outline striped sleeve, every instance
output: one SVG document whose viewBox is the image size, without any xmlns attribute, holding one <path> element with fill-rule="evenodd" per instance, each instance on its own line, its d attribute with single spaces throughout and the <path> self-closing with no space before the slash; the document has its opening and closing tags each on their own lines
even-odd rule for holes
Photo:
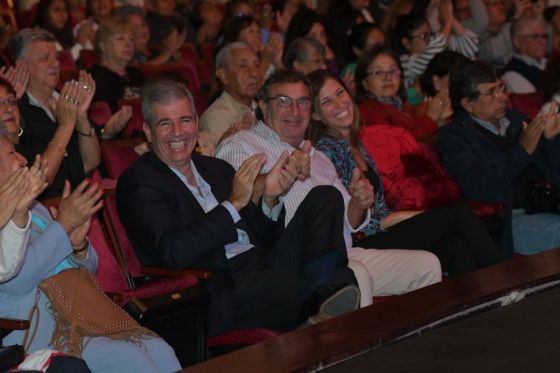
<svg viewBox="0 0 560 373">
<path fill-rule="evenodd" d="M 216 157 L 225 160 L 233 166 L 235 170 L 238 170 L 242 163 L 251 156 L 255 152 L 251 152 L 242 142 L 236 141 L 232 141 L 232 136 L 219 144 L 216 154 Z"/>
<path fill-rule="evenodd" d="M 453 34 L 450 39 L 449 49 L 460 53 L 471 59 L 475 58 L 478 53 L 478 42 L 479 44 L 478 36 L 469 29 L 465 29 L 464 35 L 457 35 Z"/>
<path fill-rule="evenodd" d="M 400 59 L 404 72 L 405 84 L 407 87 L 411 86 L 416 79 L 424 72 L 428 64 L 433 57 L 440 52 L 446 49 L 447 45 L 447 38 L 441 33 L 436 33 L 430 40 L 423 52 L 411 55 L 401 55 Z"/>
</svg>

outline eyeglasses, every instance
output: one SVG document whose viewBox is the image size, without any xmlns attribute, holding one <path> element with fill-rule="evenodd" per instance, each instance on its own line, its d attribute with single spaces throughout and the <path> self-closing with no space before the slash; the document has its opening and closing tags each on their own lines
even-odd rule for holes
<svg viewBox="0 0 560 373">
<path fill-rule="evenodd" d="M 540 34 L 534 34 L 518 35 L 521 37 L 526 37 L 531 39 L 535 41 L 547 41 L 549 37 L 549 35 L 544 33 Z"/>
<path fill-rule="evenodd" d="M 279 95 L 272 97 L 267 97 L 264 99 L 268 101 L 275 100 L 280 107 L 287 108 L 291 108 L 295 102 L 298 108 L 302 110 L 306 110 L 310 109 L 312 105 L 312 101 L 310 97 L 303 97 L 296 99 L 294 99 L 288 96 Z"/>
<path fill-rule="evenodd" d="M 506 85 L 507 84 L 501 84 L 497 87 L 495 87 L 490 89 L 483 92 L 479 92 L 480 97 L 481 96 L 485 96 L 497 98 L 501 96 L 502 94 L 507 95 L 508 93 L 508 89 Z"/>
<path fill-rule="evenodd" d="M 387 71 L 381 70 L 373 70 L 367 73 L 367 76 L 372 75 L 375 79 L 382 80 L 387 79 L 388 77 L 392 78 L 396 78 L 400 76 L 402 71 L 398 68 L 394 68 Z"/>
<path fill-rule="evenodd" d="M 16 106 L 17 104 L 17 99 L 15 98 L 9 98 L 7 99 L 0 99 L 0 106 L 7 105 L 12 106 Z"/>
<path fill-rule="evenodd" d="M 425 32 L 427 33 L 423 33 L 415 35 L 411 35 L 412 38 L 418 38 L 424 41 L 428 41 L 432 36 L 433 34 L 429 32 Z"/>
</svg>

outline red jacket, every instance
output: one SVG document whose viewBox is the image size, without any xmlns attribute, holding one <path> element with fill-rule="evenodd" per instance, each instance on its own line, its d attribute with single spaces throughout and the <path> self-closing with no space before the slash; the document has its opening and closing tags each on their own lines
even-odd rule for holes
<svg viewBox="0 0 560 373">
<path fill-rule="evenodd" d="M 362 122 L 366 127 L 378 124 L 386 124 L 404 128 L 410 132 L 416 139 L 422 142 L 435 143 L 434 139 L 438 129 L 437 123 L 431 118 L 425 115 L 419 116 L 414 116 L 414 110 L 413 105 L 405 104 L 402 111 L 390 105 L 384 104 L 369 98 L 359 104 L 359 108 Z"/>
</svg>

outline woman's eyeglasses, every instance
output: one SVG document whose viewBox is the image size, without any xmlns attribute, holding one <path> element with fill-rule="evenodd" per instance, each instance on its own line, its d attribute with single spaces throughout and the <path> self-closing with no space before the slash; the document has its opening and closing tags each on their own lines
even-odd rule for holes
<svg viewBox="0 0 560 373">
<path fill-rule="evenodd" d="M 396 78 L 400 76 L 402 71 L 398 68 L 394 68 L 387 71 L 379 69 L 375 69 L 367 73 L 368 76 L 371 75 L 376 79 L 383 80 L 388 78 Z"/>
</svg>

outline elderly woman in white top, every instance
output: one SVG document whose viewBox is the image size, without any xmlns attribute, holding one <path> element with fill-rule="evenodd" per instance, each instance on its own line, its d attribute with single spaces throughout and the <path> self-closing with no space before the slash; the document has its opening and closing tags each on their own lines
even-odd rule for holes
<svg viewBox="0 0 560 373">
<path fill-rule="evenodd" d="M 0 282 L 7 281 L 17 273 L 22 264 L 29 237 L 30 217 L 29 208 L 31 204 L 46 186 L 46 177 L 47 165 L 46 161 L 41 161 L 39 154 L 32 168 L 20 168 L 9 177 L 0 187 L 0 223 Z M 0 136 L 9 134 L 4 126 L 0 124 Z M 0 152 L 12 152 L 11 148 L 1 148 Z M 7 166 L 0 163 L 0 168 Z"/>
</svg>

